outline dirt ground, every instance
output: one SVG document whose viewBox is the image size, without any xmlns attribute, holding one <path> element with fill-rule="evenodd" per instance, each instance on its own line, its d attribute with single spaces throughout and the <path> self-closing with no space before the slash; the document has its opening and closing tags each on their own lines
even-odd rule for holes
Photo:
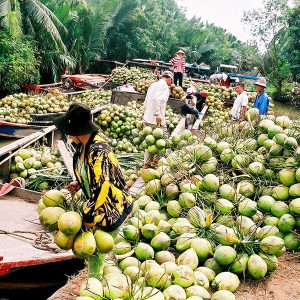
<svg viewBox="0 0 300 300">
<path fill-rule="evenodd" d="M 279 268 L 268 278 L 263 281 L 259 282 L 246 282 L 241 285 L 236 295 L 237 300 L 300 300 L 300 254 L 294 254 L 290 253 L 279 259 Z"/>
<path fill-rule="evenodd" d="M 240 288 L 236 293 L 236 299 L 239 300 L 300 300 L 300 254 L 292 254 L 290 253 L 279 259 L 279 268 L 268 278 L 263 281 L 258 282 L 252 281 L 247 281 L 241 284 Z M 79 293 L 79 289 L 80 285 L 86 277 L 86 270 L 83 270 L 76 276 L 70 279 L 66 286 L 57 291 L 53 296 L 52 296 L 47 300 L 74 300 Z"/>
</svg>

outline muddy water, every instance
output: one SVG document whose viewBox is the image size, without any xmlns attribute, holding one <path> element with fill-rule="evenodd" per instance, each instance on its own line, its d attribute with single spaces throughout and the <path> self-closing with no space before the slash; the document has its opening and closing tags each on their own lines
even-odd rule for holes
<svg viewBox="0 0 300 300">
<path fill-rule="evenodd" d="M 60 262 L 31 267 L 20 269 L 6 276 L 0 277 L 0 300 L 47 300 L 53 293 L 66 284 L 68 280 L 69 276 L 76 275 L 84 266 L 83 262 L 79 260 L 69 260 L 71 261 Z"/>
</svg>

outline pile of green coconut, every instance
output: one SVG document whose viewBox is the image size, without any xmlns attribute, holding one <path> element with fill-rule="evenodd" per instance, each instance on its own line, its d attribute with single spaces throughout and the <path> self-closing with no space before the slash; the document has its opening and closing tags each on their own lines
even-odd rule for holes
<svg viewBox="0 0 300 300">
<path fill-rule="evenodd" d="M 247 122 L 226 125 L 218 130 L 208 131 L 204 137 L 160 159 L 156 169 L 147 169 L 140 172 L 145 185 L 136 197 L 132 214 L 120 230 L 111 253 L 107 255 L 103 270 L 87 279 L 81 286 L 79 300 L 103 299 L 200 300 L 231 300 L 236 299 L 234 294 L 242 281 L 248 278 L 259 280 L 271 275 L 278 267 L 278 258 L 288 251 L 298 251 L 300 246 L 300 149 L 298 145 L 300 141 L 300 128 L 298 122 L 285 116 L 261 118 L 256 109 L 250 109 L 247 113 Z M 81 237 L 82 250 L 89 254 L 84 258 L 89 258 L 99 253 L 96 242 Z M 94 251 L 88 251 L 92 245 Z M 82 231 L 90 231 L 83 227 Z"/>
</svg>

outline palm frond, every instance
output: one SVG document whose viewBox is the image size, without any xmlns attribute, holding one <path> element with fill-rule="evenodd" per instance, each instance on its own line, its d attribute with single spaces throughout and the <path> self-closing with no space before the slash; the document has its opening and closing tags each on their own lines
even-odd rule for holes
<svg viewBox="0 0 300 300">
<path fill-rule="evenodd" d="M 47 7 L 38 1 L 34 0 L 25 0 L 20 2 L 20 5 L 22 16 L 25 15 L 25 17 L 29 18 L 34 29 L 39 35 L 39 31 L 46 31 L 56 46 L 56 48 L 60 48 L 66 51 L 66 47 L 56 26 L 52 20 L 52 18 L 57 19 Z M 57 20 L 59 25 L 61 23 Z"/>
</svg>

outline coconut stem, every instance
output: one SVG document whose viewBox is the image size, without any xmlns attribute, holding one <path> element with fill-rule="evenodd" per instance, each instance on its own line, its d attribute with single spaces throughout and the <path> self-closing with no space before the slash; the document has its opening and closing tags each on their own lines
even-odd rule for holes
<svg viewBox="0 0 300 300">
<path fill-rule="evenodd" d="M 95 278 L 100 279 L 100 276 L 102 272 L 104 259 L 105 254 L 103 254 L 95 252 L 88 260 L 88 278 Z"/>
</svg>

